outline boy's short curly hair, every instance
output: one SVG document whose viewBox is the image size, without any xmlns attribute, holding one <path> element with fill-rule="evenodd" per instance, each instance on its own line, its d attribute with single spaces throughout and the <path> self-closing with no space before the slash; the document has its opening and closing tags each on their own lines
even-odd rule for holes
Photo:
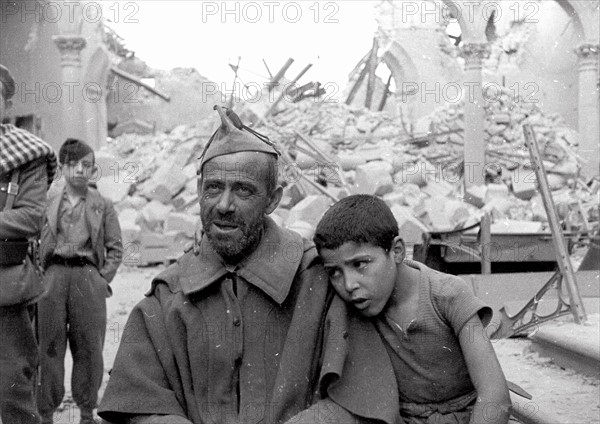
<svg viewBox="0 0 600 424">
<path fill-rule="evenodd" d="M 392 247 L 393 239 L 399 235 L 398 224 L 390 209 L 384 201 L 374 196 L 361 194 L 349 196 L 341 200 L 329 208 L 317 226 L 315 234 L 313 239 L 319 252 L 322 248 L 335 249 L 347 242 L 368 243 L 382 248 L 387 251 Z"/>
</svg>

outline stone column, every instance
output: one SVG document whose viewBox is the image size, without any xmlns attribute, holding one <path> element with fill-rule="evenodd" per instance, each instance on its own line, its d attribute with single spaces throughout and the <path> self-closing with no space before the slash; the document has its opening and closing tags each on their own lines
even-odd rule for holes
<svg viewBox="0 0 600 424">
<path fill-rule="evenodd" d="M 85 48 L 86 44 L 85 38 L 77 34 L 63 34 L 52 36 L 53 40 L 60 52 L 61 58 L 63 94 L 61 100 L 63 111 L 63 140 L 69 137 L 80 138 L 84 138 L 85 133 L 82 123 L 84 120 L 83 114 L 84 106 L 84 101 L 82 93 L 81 62 L 81 51 Z"/>
<path fill-rule="evenodd" d="M 600 82 L 598 69 L 600 44 L 584 43 L 575 48 L 579 59 L 578 69 L 579 71 L 579 90 L 578 113 L 578 121 L 580 140 L 578 152 L 583 162 L 581 171 L 583 176 L 587 177 L 591 177 L 599 174 L 600 158 L 600 127 L 599 88 Z"/>
<path fill-rule="evenodd" d="M 464 89 L 465 95 L 464 118 L 464 150 L 463 154 L 465 167 L 465 189 L 471 186 L 481 185 L 485 183 L 485 152 L 486 148 L 484 128 L 485 107 L 482 88 L 482 61 L 490 56 L 490 48 L 488 43 L 466 43 L 462 49 L 465 60 L 465 78 Z"/>
</svg>

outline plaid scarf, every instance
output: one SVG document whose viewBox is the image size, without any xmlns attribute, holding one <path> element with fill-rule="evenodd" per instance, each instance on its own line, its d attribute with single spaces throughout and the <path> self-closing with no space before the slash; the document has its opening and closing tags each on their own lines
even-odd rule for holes
<svg viewBox="0 0 600 424">
<path fill-rule="evenodd" d="M 47 162 L 48 187 L 51 184 L 56 173 L 57 163 L 56 155 L 51 146 L 39 138 L 25 130 L 18 128 L 11 124 L 2 124 L 0 127 L 0 174 L 8 173 L 34 160 L 45 157 Z"/>
</svg>

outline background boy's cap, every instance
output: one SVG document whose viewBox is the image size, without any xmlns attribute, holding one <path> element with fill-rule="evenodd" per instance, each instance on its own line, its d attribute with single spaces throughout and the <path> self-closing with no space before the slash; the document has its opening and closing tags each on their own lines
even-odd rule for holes
<svg viewBox="0 0 600 424">
<path fill-rule="evenodd" d="M 14 96 L 15 92 L 15 83 L 14 79 L 7 68 L 0 63 L 0 81 L 4 90 L 5 100 L 9 100 Z"/>
<path fill-rule="evenodd" d="M 213 135 L 207 144 L 204 151 L 200 157 L 200 170 L 205 163 L 218 156 L 226 155 L 244 151 L 261 152 L 271 154 L 278 156 L 279 152 L 273 147 L 273 143 L 268 138 L 257 133 L 243 124 L 238 116 L 232 110 L 216 105 L 213 108 L 218 112 L 221 119 L 221 125 Z"/>
<path fill-rule="evenodd" d="M 64 142 L 59 151 L 59 161 L 62 165 L 72 161 L 78 161 L 90 153 L 94 154 L 93 153 L 93 149 L 86 143 L 82 141 L 77 139 L 69 138 Z"/>
</svg>

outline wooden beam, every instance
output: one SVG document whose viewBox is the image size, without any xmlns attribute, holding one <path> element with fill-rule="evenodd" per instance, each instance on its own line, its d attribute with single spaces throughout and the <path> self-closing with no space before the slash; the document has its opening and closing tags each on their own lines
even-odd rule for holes
<svg viewBox="0 0 600 424">
<path fill-rule="evenodd" d="M 352 87 L 349 93 L 345 102 L 346 105 L 351 105 L 359 89 L 367 74 L 368 68 L 366 61 L 365 61 L 364 65 L 356 81 Z"/>
<path fill-rule="evenodd" d="M 118 76 L 146 89 L 156 95 L 160 97 L 169 102 L 171 100 L 169 96 L 163 93 L 151 86 L 147 84 L 142 81 L 136 76 L 129 73 L 114 66 L 109 70 Z"/>
<path fill-rule="evenodd" d="M 265 66 L 267 71 L 269 75 L 269 78 L 272 79 L 273 77 L 273 76 L 264 58 L 263 57 L 262 61 Z"/>
<path fill-rule="evenodd" d="M 284 88 L 279 96 L 267 111 L 264 116 L 257 124 L 257 126 L 274 111 L 276 107 L 284 97 L 287 94 L 285 89 Z M 297 83 L 297 82 L 312 66 L 312 64 L 308 64 L 295 78 L 295 79 L 290 82 L 290 86 L 292 86 Z"/>
<path fill-rule="evenodd" d="M 387 99 L 390 94 L 389 89 L 391 84 L 392 78 L 392 74 L 390 74 L 387 81 L 383 95 L 378 107 L 377 111 L 382 111 L 386 105 Z"/>
<path fill-rule="evenodd" d="M 270 79 L 268 86 L 268 91 L 270 92 L 276 87 L 279 82 L 285 75 L 285 74 L 294 61 L 294 59 L 293 58 L 289 58 L 283 66 L 275 75 L 275 76 Z"/>
<path fill-rule="evenodd" d="M 370 110 L 372 101 L 375 85 L 376 78 L 376 74 L 375 74 L 378 63 L 378 59 L 377 55 L 378 49 L 378 43 L 377 38 L 373 38 L 373 45 L 369 59 L 368 64 L 368 77 L 365 102 L 365 107 Z"/>
</svg>

